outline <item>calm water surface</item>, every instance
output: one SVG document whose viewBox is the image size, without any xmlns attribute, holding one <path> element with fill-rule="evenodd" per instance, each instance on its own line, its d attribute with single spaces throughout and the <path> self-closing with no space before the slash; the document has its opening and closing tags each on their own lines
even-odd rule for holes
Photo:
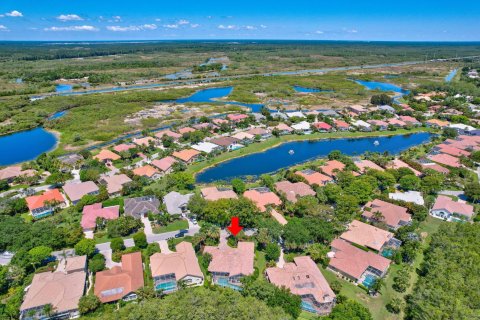
<svg viewBox="0 0 480 320">
<path fill-rule="evenodd" d="M 57 140 L 53 134 L 40 127 L 31 130 L 23 131 L 4 136 L 0 136 L 0 166 L 8 165 L 31 160 L 34 159 L 43 153 L 49 151 L 55 147 Z"/>
<path fill-rule="evenodd" d="M 392 154 L 396 154 L 409 148 L 429 141 L 431 134 L 427 133 L 416 133 L 408 135 L 401 135 L 386 137 L 377 137 L 346 139 L 348 138 L 311 141 L 301 141 L 289 142 L 263 152 L 252 154 L 244 157 L 233 159 L 206 170 L 197 175 L 197 181 L 203 183 L 221 180 L 230 180 L 236 177 L 240 177 L 251 175 L 257 176 L 265 173 L 269 173 L 317 158 L 327 156 L 332 150 L 340 150 L 342 153 L 353 156 L 362 154 L 368 151 L 382 153 L 386 151 Z M 288 154 L 290 150 L 294 151 L 293 155 Z M 380 142 L 378 146 L 373 143 L 376 141 Z"/>
</svg>

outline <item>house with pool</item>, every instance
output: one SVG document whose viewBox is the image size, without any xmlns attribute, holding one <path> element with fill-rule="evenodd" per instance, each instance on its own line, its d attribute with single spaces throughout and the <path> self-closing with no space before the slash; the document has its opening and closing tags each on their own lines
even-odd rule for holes
<svg viewBox="0 0 480 320">
<path fill-rule="evenodd" d="M 226 244 L 221 244 L 217 247 L 209 246 L 204 247 L 204 253 L 210 254 L 212 258 L 208 268 L 208 270 L 211 274 L 213 283 L 220 286 L 227 287 L 237 290 L 241 290 L 241 279 L 246 276 L 252 275 L 254 271 L 254 248 L 255 244 L 252 242 L 238 242 L 237 248 L 230 247 Z"/>
<path fill-rule="evenodd" d="M 363 284 L 367 288 L 371 287 L 377 278 L 381 278 L 385 276 L 391 263 L 390 260 L 382 256 L 371 251 L 366 251 L 361 249 L 342 239 L 335 239 L 331 244 L 331 251 L 328 255 L 330 259 L 327 269 L 335 273 L 345 279 L 359 284 Z"/>
<path fill-rule="evenodd" d="M 309 256 L 295 257 L 294 262 L 285 264 L 282 268 L 276 267 L 266 268 L 266 276 L 269 281 L 278 287 L 284 287 L 289 289 L 292 293 L 300 296 L 302 300 L 301 308 L 306 311 L 321 315 L 325 315 L 330 313 L 335 305 L 336 298 L 335 294 L 313 260 Z"/>
<path fill-rule="evenodd" d="M 53 213 L 56 208 L 65 208 L 67 204 L 65 199 L 58 189 L 52 189 L 47 191 L 40 195 L 36 195 L 27 197 L 25 199 L 31 215 L 36 219 L 45 217 Z"/>
<path fill-rule="evenodd" d="M 195 252 L 191 243 L 187 242 L 182 242 L 176 245 L 176 252 L 156 253 L 150 257 L 150 267 L 155 290 L 160 291 L 166 294 L 176 291 L 183 286 L 191 287 L 204 285 L 204 276 L 200 268 Z"/>
<path fill-rule="evenodd" d="M 439 195 L 437 198 L 435 203 L 430 211 L 430 213 L 433 217 L 446 220 L 447 221 L 461 222 L 462 221 L 469 221 L 473 218 L 474 212 L 474 207 L 470 204 L 458 202 L 447 196 Z"/>
</svg>

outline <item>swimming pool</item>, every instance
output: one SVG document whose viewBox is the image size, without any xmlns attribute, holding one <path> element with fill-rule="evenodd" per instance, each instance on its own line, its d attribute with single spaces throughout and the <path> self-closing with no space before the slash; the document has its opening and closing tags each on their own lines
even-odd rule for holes
<svg viewBox="0 0 480 320">
<path fill-rule="evenodd" d="M 241 291 L 242 289 L 241 287 L 230 283 L 227 278 L 218 278 L 217 283 L 217 284 L 221 286 L 226 287 L 233 289 L 237 291 Z"/>
<path fill-rule="evenodd" d="M 307 301 L 302 301 L 301 304 L 301 308 L 306 311 L 308 312 L 317 313 L 317 312 L 312 303 Z"/>
<path fill-rule="evenodd" d="M 375 283 L 376 279 L 376 277 L 370 274 L 367 274 L 365 277 L 364 281 L 362 283 L 365 287 L 370 288 Z"/>
<path fill-rule="evenodd" d="M 165 292 L 171 291 L 176 289 L 176 283 L 175 281 L 171 281 L 171 282 L 160 283 L 155 286 L 156 290 L 161 290 Z"/>
</svg>

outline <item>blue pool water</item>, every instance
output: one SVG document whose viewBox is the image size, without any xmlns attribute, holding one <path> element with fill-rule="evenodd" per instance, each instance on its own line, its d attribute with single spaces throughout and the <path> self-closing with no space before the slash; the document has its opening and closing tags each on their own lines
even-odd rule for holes
<svg viewBox="0 0 480 320">
<path fill-rule="evenodd" d="M 197 175 L 197 181 L 203 183 L 221 180 L 230 180 L 236 177 L 243 177 L 249 175 L 257 176 L 265 173 L 269 173 L 320 157 L 324 157 L 334 150 L 339 150 L 345 154 L 350 155 L 359 155 L 369 151 L 382 153 L 386 151 L 392 154 L 396 154 L 411 147 L 427 142 L 432 135 L 428 133 L 416 133 L 408 135 L 401 135 L 386 137 L 378 137 L 347 139 L 348 138 L 310 141 L 301 141 L 289 142 L 263 152 L 253 154 L 243 157 L 234 159 L 221 163 L 214 167 L 209 168 Z M 380 144 L 376 147 L 373 143 L 378 140 Z M 288 150 L 293 150 L 294 154 L 290 155 Z"/>
<path fill-rule="evenodd" d="M 172 282 L 161 283 L 156 285 L 155 288 L 156 290 L 169 291 L 176 289 L 176 282 L 174 281 L 170 281 Z"/>
<path fill-rule="evenodd" d="M 375 283 L 376 279 L 376 277 L 372 275 L 368 274 L 365 278 L 362 284 L 366 287 L 369 288 Z"/>
<path fill-rule="evenodd" d="M 73 90 L 73 85 L 67 84 L 57 84 L 55 88 L 55 90 L 57 93 L 68 92 Z"/>
<path fill-rule="evenodd" d="M 234 285 L 228 282 L 228 279 L 224 278 L 220 278 L 217 280 L 217 284 L 221 286 L 226 287 L 233 289 L 237 291 L 241 291 L 243 289 L 240 286 Z"/>
<path fill-rule="evenodd" d="M 393 256 L 394 252 L 394 251 L 395 250 L 387 248 L 389 249 L 384 249 L 381 253 L 382 256 L 386 258 L 391 258 Z"/>
<path fill-rule="evenodd" d="M 302 300 L 301 304 L 301 308 L 304 310 L 308 312 L 316 313 L 317 312 L 313 305 L 312 304 L 312 303 L 305 301 Z"/>
<path fill-rule="evenodd" d="M 40 127 L 31 130 L 27 130 L 4 136 L 0 136 L 0 165 L 9 165 L 34 159 L 41 154 L 54 148 L 57 141 L 56 137 L 51 133 Z"/>
<path fill-rule="evenodd" d="M 456 74 L 457 74 L 458 70 L 459 69 L 455 69 L 453 70 L 445 77 L 445 81 L 448 82 L 452 81 Z"/>
</svg>

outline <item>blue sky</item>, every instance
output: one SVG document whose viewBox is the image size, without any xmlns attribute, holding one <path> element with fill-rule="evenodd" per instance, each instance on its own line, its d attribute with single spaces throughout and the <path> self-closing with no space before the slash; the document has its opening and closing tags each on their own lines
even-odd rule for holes
<svg viewBox="0 0 480 320">
<path fill-rule="evenodd" d="M 468 0 L 446 1 L 417 0 L 387 1 L 329 0 L 261 1 L 257 0 L 229 1 L 154 0 L 150 1 L 102 0 L 0 0 L 0 40 L 155 40 L 188 39 L 282 39 L 416 41 L 480 41 L 480 1 Z"/>
</svg>

